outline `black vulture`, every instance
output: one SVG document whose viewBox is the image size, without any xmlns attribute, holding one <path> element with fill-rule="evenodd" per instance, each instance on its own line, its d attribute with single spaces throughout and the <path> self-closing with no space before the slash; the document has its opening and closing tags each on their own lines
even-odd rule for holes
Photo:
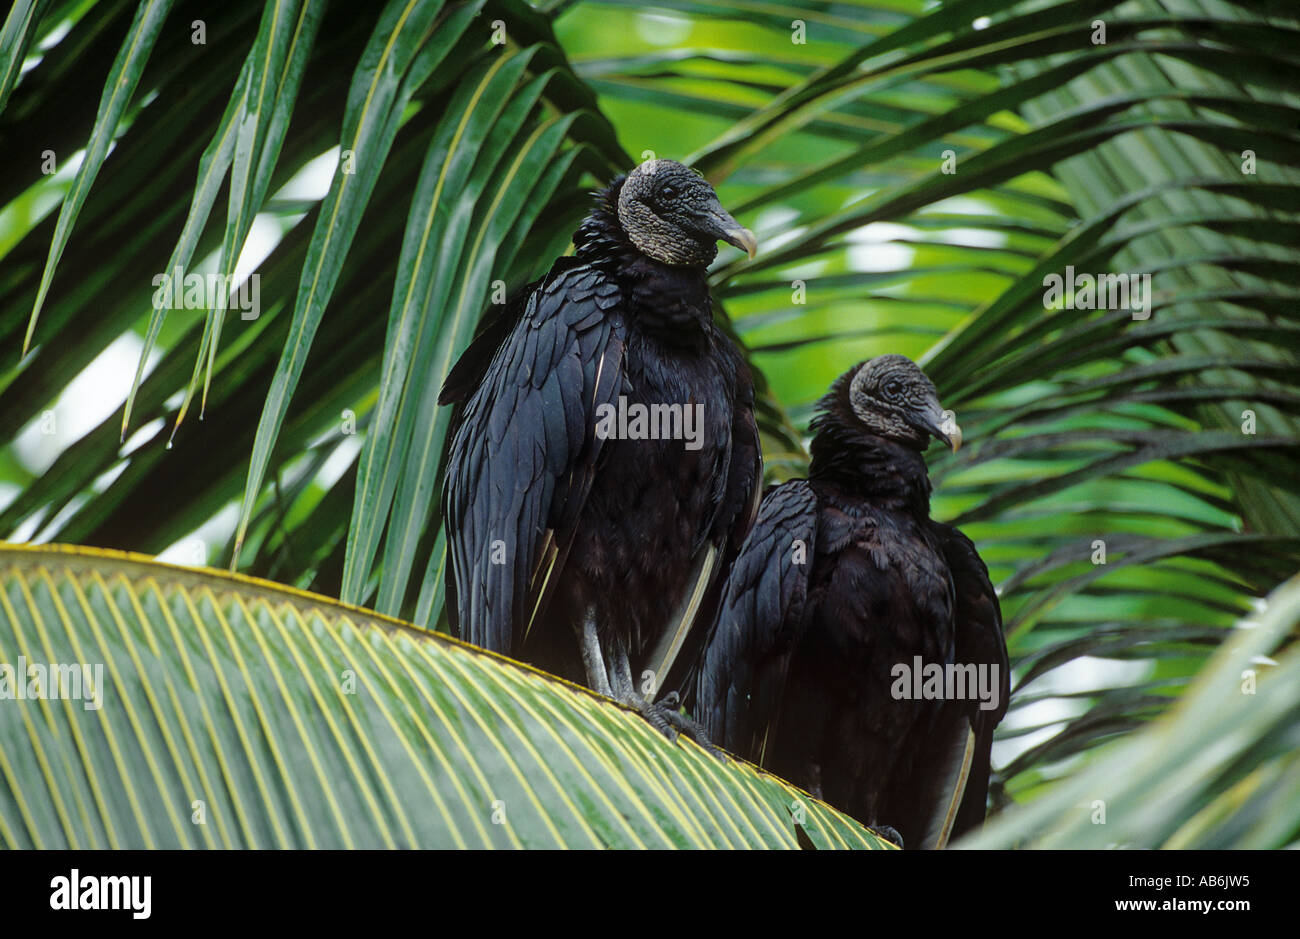
<svg viewBox="0 0 1300 939">
<path fill-rule="evenodd" d="M 908 847 L 942 847 L 949 838 L 979 824 L 984 818 L 993 730 L 1006 711 L 1009 688 L 1008 662 L 998 599 L 972 542 L 955 528 L 930 519 L 930 485 L 923 453 L 932 435 L 958 448 L 961 432 L 940 406 L 934 385 L 914 363 L 902 355 L 884 355 L 852 368 L 834 382 L 814 417 L 809 477 L 771 488 L 731 572 L 695 678 L 692 711 L 714 743 L 774 772 L 868 825 L 894 827 Z"/>
<path fill-rule="evenodd" d="M 762 459 L 754 416 L 752 376 L 736 345 L 715 325 L 705 272 L 721 239 L 754 254 L 756 239 L 727 213 L 704 177 L 678 162 L 650 159 L 596 194 L 596 204 L 574 235 L 575 256 L 559 258 L 546 276 L 526 288 L 474 341 L 448 376 L 439 403 L 459 402 L 448 455 L 443 501 L 449 554 L 447 607 L 454 632 L 471 643 L 533 663 L 632 706 L 671 738 L 677 729 L 695 730 L 677 711 L 677 693 L 653 700 L 695 622 L 711 623 L 706 601 L 720 594 L 721 574 L 752 523 L 761 493 Z"/>
</svg>

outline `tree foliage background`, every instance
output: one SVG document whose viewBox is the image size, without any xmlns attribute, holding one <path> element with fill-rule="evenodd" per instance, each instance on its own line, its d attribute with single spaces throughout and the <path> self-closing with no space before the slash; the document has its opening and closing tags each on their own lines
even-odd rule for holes
<svg viewBox="0 0 1300 939">
<path fill-rule="evenodd" d="M 436 505 L 448 414 L 435 405 L 441 381 L 499 292 L 527 283 L 563 252 L 594 188 L 650 153 L 695 164 L 761 243 L 753 262 L 724 247 L 712 276 L 716 298 L 759 375 L 769 478 L 800 474 L 810 406 L 834 376 L 865 356 L 900 351 L 922 362 L 967 434 L 959 454 L 934 456 L 935 512 L 973 537 L 1000 589 L 1015 674 L 1012 709 L 995 750 L 994 800 L 1070 811 L 1073 780 L 1120 776 L 1141 751 L 1124 738 L 1179 725 L 1199 752 L 1230 732 L 1247 741 L 1200 776 L 1168 824 L 1143 831 L 1143 843 L 1285 845 L 1300 837 L 1299 699 L 1280 691 L 1271 711 L 1236 687 L 1243 667 L 1277 690 L 1296 629 L 1285 617 L 1243 661 L 1225 646 L 1239 621 L 1271 615 L 1263 597 L 1300 567 L 1300 312 L 1295 285 L 1300 246 L 1300 25 L 1293 5 L 1239 0 L 952 0 L 566 2 L 394 0 L 388 3 L 17 0 L 0 33 L 0 439 L 0 531 L 9 540 L 92 544 L 242 570 L 429 626 L 441 623 L 444 547 Z M 1151 276 L 1148 312 L 1045 307 L 1044 276 L 1075 270 Z M 175 270 L 257 277 L 259 311 L 155 308 L 156 277 Z M 1154 724 L 1194 686 L 1217 688 L 1231 725 Z M 1249 812 L 1278 821 L 1264 835 L 1236 836 Z M 1152 791 L 1129 790 L 1126 807 L 1137 814 Z M 1043 813 L 1006 838 L 1042 833 Z"/>
</svg>

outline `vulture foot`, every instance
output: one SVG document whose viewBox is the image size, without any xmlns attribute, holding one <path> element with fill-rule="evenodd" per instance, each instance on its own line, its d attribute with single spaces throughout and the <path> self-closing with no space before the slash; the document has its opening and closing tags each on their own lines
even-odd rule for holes
<svg viewBox="0 0 1300 939">
<path fill-rule="evenodd" d="M 648 702 L 643 697 L 637 696 L 622 703 L 636 711 L 653 727 L 661 732 L 671 741 L 675 741 L 679 734 L 685 734 L 713 756 L 721 758 L 722 753 L 711 743 L 700 724 L 680 712 L 680 699 L 677 692 L 671 692 L 654 702 Z"/>
<path fill-rule="evenodd" d="M 876 825 L 867 827 L 871 832 L 897 845 L 900 849 L 904 848 L 904 842 L 902 837 L 898 831 L 891 826 L 887 825 Z"/>
</svg>

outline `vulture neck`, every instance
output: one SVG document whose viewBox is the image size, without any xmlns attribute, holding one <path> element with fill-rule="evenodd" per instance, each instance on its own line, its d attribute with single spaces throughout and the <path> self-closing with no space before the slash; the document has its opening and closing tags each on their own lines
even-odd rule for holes
<svg viewBox="0 0 1300 939">
<path fill-rule="evenodd" d="M 848 495 L 886 509 L 906 512 L 920 518 L 929 517 L 931 487 L 923 454 L 911 448 L 864 432 L 858 427 L 847 426 L 838 418 L 827 415 L 818 421 L 811 447 L 812 457 L 809 476 L 814 483 L 828 484 Z"/>
<path fill-rule="evenodd" d="M 656 337 L 669 345 L 704 351 L 713 329 L 711 304 L 704 267 L 667 264 L 649 257 L 633 244 L 618 219 L 618 202 L 624 178 L 620 177 L 597 195 L 595 206 L 574 234 L 575 254 L 578 259 L 600 270 L 624 287 L 624 311 L 644 334 Z"/>
<path fill-rule="evenodd" d="M 635 260 L 647 259 L 633 244 L 619 222 L 617 211 L 619 196 L 626 177 L 619 176 L 606 188 L 596 194 L 596 204 L 580 225 L 574 236 L 575 253 L 578 258 L 588 263 L 606 270 L 612 271 Z"/>
</svg>

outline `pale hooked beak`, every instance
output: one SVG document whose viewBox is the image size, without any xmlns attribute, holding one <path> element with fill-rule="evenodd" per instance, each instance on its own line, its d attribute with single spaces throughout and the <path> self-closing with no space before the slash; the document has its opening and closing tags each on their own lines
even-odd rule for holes
<svg viewBox="0 0 1300 939">
<path fill-rule="evenodd" d="M 957 452 L 963 441 L 963 434 L 959 425 L 953 419 L 949 423 L 949 429 L 945 436 L 951 447 L 953 453 Z"/>
<path fill-rule="evenodd" d="M 707 208 L 702 220 L 702 231 L 745 251 L 751 260 L 755 257 L 758 245 L 756 237 L 753 232 L 739 224 L 717 201 Z"/>
<path fill-rule="evenodd" d="M 753 259 L 756 255 L 758 245 L 756 237 L 752 231 L 743 227 L 736 227 L 724 231 L 724 240 L 736 247 L 745 251 L 750 259 Z"/>
<path fill-rule="evenodd" d="M 934 401 L 927 414 L 923 426 L 928 433 L 950 445 L 951 449 L 954 453 L 960 448 L 963 440 L 962 431 L 951 412 L 944 410 Z"/>
</svg>

